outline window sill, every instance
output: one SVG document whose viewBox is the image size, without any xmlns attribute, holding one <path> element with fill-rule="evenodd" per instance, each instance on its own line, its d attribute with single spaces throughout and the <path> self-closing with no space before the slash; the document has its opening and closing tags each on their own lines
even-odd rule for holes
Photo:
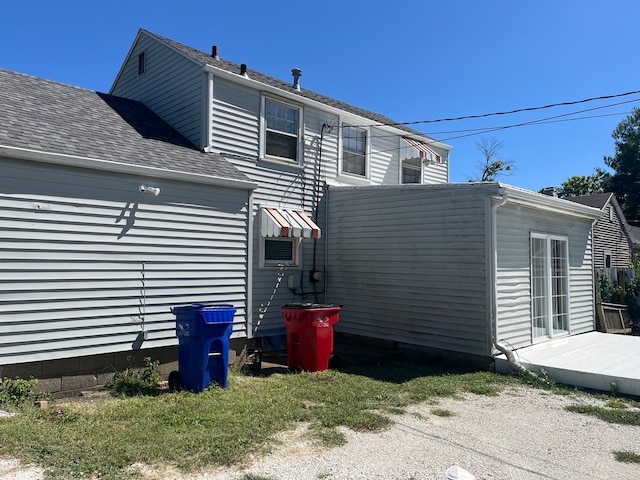
<svg viewBox="0 0 640 480">
<path fill-rule="evenodd" d="M 298 169 L 303 169 L 303 167 L 300 163 L 296 161 L 283 159 L 278 157 L 270 157 L 266 156 L 258 159 L 258 163 L 261 164 L 273 165 L 286 166 Z"/>
<path fill-rule="evenodd" d="M 348 183 L 363 185 L 369 185 L 373 183 L 369 178 L 362 176 L 354 174 L 344 173 L 344 172 L 337 175 L 337 180 L 341 182 Z"/>
</svg>

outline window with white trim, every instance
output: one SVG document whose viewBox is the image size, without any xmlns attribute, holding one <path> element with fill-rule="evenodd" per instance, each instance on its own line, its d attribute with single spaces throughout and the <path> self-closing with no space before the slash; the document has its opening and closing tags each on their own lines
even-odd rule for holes
<svg viewBox="0 0 640 480">
<path fill-rule="evenodd" d="M 420 158 L 410 158 L 402 161 L 402 184 L 418 184 L 422 183 L 422 166 L 423 160 Z"/>
<path fill-rule="evenodd" d="M 367 177 L 367 161 L 368 139 L 367 130 L 353 126 L 343 124 L 342 129 L 342 173 L 357 175 Z"/>
<path fill-rule="evenodd" d="M 301 132 L 300 124 L 301 110 L 300 108 L 268 98 L 264 98 L 264 106 L 263 135 L 264 155 L 271 158 L 295 162 L 298 163 Z"/>
<path fill-rule="evenodd" d="M 299 266 L 299 260 L 300 240 L 293 238 L 263 238 L 262 261 L 262 266 L 266 267 L 273 266 Z"/>
<path fill-rule="evenodd" d="M 568 242 L 567 238 L 554 235 L 531 233 L 531 273 L 532 295 L 532 318 L 533 338 L 550 337 L 569 333 L 569 281 Z"/>
</svg>

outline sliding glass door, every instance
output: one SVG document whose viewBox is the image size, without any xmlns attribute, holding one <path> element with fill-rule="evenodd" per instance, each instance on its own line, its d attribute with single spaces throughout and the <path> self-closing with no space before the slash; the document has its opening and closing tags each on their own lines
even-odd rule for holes
<svg viewBox="0 0 640 480">
<path fill-rule="evenodd" d="M 566 238 L 550 235 L 531 233 L 531 273 L 532 295 L 532 327 L 533 339 L 546 338 L 569 333 L 569 290 L 568 267 L 568 244 Z"/>
</svg>

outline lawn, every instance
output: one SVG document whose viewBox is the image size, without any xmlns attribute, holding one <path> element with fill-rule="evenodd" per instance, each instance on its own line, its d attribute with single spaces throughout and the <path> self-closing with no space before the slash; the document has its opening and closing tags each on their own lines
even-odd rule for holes
<svg viewBox="0 0 640 480">
<path fill-rule="evenodd" d="M 213 387 L 201 393 L 159 391 L 132 397 L 114 398 L 94 403 L 54 404 L 47 409 L 25 408 L 18 415 L 0 419 L 0 455 L 12 456 L 47 468 L 47 477 L 55 479 L 77 478 L 120 479 L 136 478 L 138 472 L 132 464 L 170 465 L 184 472 L 193 472 L 214 466 L 241 465 L 249 455 L 265 453 L 272 447 L 276 433 L 306 422 L 311 440 L 327 446 L 341 445 L 345 439 L 337 427 L 342 426 L 357 430 L 376 431 L 390 424 L 392 414 L 400 413 L 409 405 L 424 402 L 437 402 L 438 398 L 456 396 L 466 392 L 482 395 L 497 395 L 505 386 L 524 381 L 520 378 L 485 372 L 462 372 L 398 361 L 376 365 L 353 366 L 341 371 L 250 375 L 236 370 L 230 372 L 228 389 Z"/>
</svg>

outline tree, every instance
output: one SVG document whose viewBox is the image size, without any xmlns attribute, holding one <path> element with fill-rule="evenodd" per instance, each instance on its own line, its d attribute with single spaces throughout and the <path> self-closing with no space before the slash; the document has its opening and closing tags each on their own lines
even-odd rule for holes
<svg viewBox="0 0 640 480">
<path fill-rule="evenodd" d="M 604 156 L 604 163 L 614 171 L 610 183 L 610 191 L 614 193 L 627 219 L 640 219 L 640 108 L 634 108 L 632 112 L 627 118 L 620 122 L 612 134 L 615 142 L 615 153 L 613 157 Z"/>
<path fill-rule="evenodd" d="M 479 172 L 476 176 L 470 178 L 469 181 L 474 182 L 483 182 L 494 181 L 500 175 L 511 175 L 515 164 L 514 160 L 500 157 L 499 154 L 503 147 L 503 141 L 492 138 L 488 140 L 484 138 L 475 144 L 483 155 L 484 160 L 478 163 L 477 168 Z"/>
<path fill-rule="evenodd" d="M 555 190 L 560 198 L 587 195 L 591 195 L 605 192 L 609 190 L 610 174 L 600 168 L 596 168 L 594 174 L 587 176 L 573 176 L 563 182 L 560 187 Z"/>
</svg>

